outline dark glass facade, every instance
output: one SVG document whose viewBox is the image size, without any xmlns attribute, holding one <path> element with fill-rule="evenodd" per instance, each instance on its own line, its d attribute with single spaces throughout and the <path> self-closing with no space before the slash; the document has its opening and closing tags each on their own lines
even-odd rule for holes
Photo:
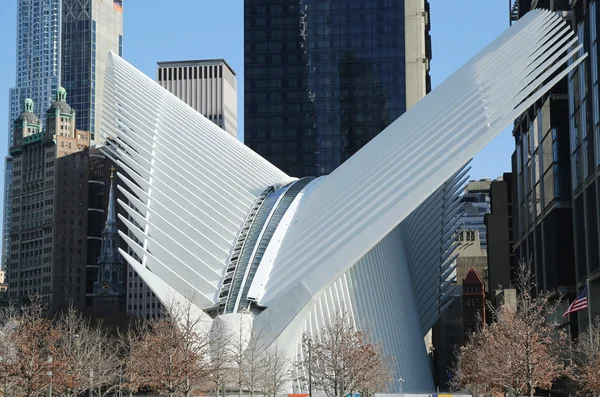
<svg viewBox="0 0 600 397">
<path fill-rule="evenodd" d="M 588 326 L 589 320 L 597 317 L 600 313 L 600 230 L 600 103 L 598 61 L 598 38 L 600 34 L 598 24 L 600 13 L 598 0 L 584 2 L 579 0 L 572 5 L 573 27 L 584 47 L 580 52 L 589 54 L 586 60 L 569 74 L 568 83 L 569 111 L 565 118 L 569 120 L 570 140 L 571 180 L 573 215 L 574 256 L 576 280 L 576 294 L 580 294 L 587 285 L 588 289 L 588 311 L 577 312 L 578 323 L 581 330 Z"/>
<path fill-rule="evenodd" d="M 573 242 L 563 236 L 572 236 L 573 232 L 571 200 L 569 164 L 569 125 L 565 116 L 568 112 L 568 105 L 566 97 L 566 84 L 564 80 L 552 89 L 551 93 L 547 95 L 516 121 L 513 133 L 516 145 L 514 156 L 513 187 L 515 194 L 513 198 L 513 210 L 515 238 L 514 253 L 519 261 L 531 259 L 533 270 L 536 276 L 536 284 L 540 290 L 555 291 L 571 287 L 574 283 L 574 267 L 563 265 L 573 261 Z"/>
<path fill-rule="evenodd" d="M 245 144 L 290 175 L 297 176 L 320 176 L 331 172 L 403 113 L 406 109 L 405 65 L 404 0 L 245 0 L 244 10 L 245 46 Z"/>
<path fill-rule="evenodd" d="M 63 21 L 62 26 L 62 61 L 61 80 L 63 87 L 69 92 L 70 104 L 77 114 L 76 128 L 82 130 L 91 132 L 92 143 L 102 143 L 104 138 L 100 136 L 97 126 L 99 118 L 98 113 L 102 108 L 101 100 L 102 96 L 104 67 L 109 50 L 122 55 L 123 51 L 122 24 L 122 1 L 118 0 L 97 1 L 81 0 L 62 0 Z"/>
<path fill-rule="evenodd" d="M 541 0 L 536 2 L 518 1 L 515 6 L 521 16 L 533 6 L 567 12 L 561 14 L 572 27 L 583 46 L 581 53 L 586 52 L 589 56 L 565 78 L 553 87 L 550 93 L 515 121 L 514 137 L 516 142 L 513 165 L 513 183 L 514 255 L 519 260 L 531 259 L 538 289 L 567 296 L 561 302 L 556 320 L 562 322 L 574 335 L 588 326 L 588 318 L 595 318 L 600 312 L 600 115 L 598 59 L 598 0 L 559 1 Z M 559 317 L 581 292 L 587 285 L 588 309 L 563 319 Z"/>
<path fill-rule="evenodd" d="M 82 130 L 91 132 L 92 120 L 92 92 L 94 88 L 93 81 L 95 73 L 92 69 L 95 57 L 95 48 L 92 52 L 93 37 L 92 35 L 94 22 L 91 17 L 92 13 L 92 2 L 83 2 L 67 0 L 63 1 L 64 13 L 62 36 L 62 84 L 69 94 L 69 101 L 76 114 L 76 128 Z"/>
</svg>

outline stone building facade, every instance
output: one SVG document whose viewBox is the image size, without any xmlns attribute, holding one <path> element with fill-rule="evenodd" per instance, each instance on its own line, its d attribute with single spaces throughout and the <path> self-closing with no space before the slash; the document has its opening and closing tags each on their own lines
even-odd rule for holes
<svg viewBox="0 0 600 397">
<path fill-rule="evenodd" d="M 12 210 L 10 235 L 11 249 L 7 265 L 8 298 L 22 301 L 37 294 L 53 313 L 71 305 L 82 310 L 85 305 L 85 276 L 87 225 L 87 205 L 88 149 L 90 142 L 90 132 L 75 130 L 75 113 L 67 103 L 65 89 L 58 88 L 56 98 L 46 112 L 46 128 L 42 131 L 40 121 L 33 112 L 33 101 L 25 99 L 23 111 L 13 124 L 13 141 L 9 151 L 13 159 Z"/>
</svg>

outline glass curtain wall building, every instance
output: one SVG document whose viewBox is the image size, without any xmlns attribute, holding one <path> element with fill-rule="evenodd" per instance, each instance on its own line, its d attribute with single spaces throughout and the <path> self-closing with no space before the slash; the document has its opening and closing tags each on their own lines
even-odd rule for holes
<svg viewBox="0 0 600 397">
<path fill-rule="evenodd" d="M 290 175 L 317 176 L 328 174 L 357 151 L 405 111 L 407 106 L 405 24 L 405 0 L 286 0 L 275 3 L 264 0 L 245 0 L 244 11 L 245 47 L 245 144 Z M 423 38 L 419 44 L 423 49 L 421 64 L 427 64 L 430 57 L 428 27 L 426 12 L 418 12 L 419 17 L 426 19 L 420 28 Z M 423 11 L 428 11 L 427 1 L 406 2 L 422 4 Z M 423 85 L 429 86 L 429 77 L 423 79 Z"/>
<path fill-rule="evenodd" d="M 569 111 L 568 116 L 570 136 L 569 142 L 571 169 L 571 187 L 573 214 L 573 225 L 576 290 L 574 295 L 580 293 L 589 284 L 588 299 L 589 312 L 582 311 L 576 314 L 580 330 L 588 326 L 588 315 L 593 318 L 600 314 L 600 249 L 599 245 L 600 167 L 600 107 L 598 85 L 598 29 L 599 5 L 597 0 L 584 2 L 580 0 L 573 3 L 573 27 L 584 46 L 582 50 L 588 53 L 589 57 L 568 76 L 568 91 Z"/>
<path fill-rule="evenodd" d="M 9 123 L 6 128 L 9 148 L 13 142 L 13 131 L 12 124 L 20 115 L 24 99 L 29 98 L 35 103 L 34 112 L 39 120 L 44 120 L 43 115 L 50 105 L 53 93 L 57 90 L 59 84 L 61 61 L 61 16 L 62 0 L 19 0 L 17 10 L 17 34 L 16 71 L 15 86 L 10 91 Z M 10 248 L 11 212 L 11 199 L 10 194 L 13 174 L 12 159 L 9 155 L 6 159 L 5 171 L 3 225 L 3 267 L 7 258 L 7 252 Z"/>
<path fill-rule="evenodd" d="M 561 305 L 562 313 L 588 284 L 588 310 L 579 312 L 562 321 L 575 334 L 588 326 L 588 318 L 600 315 L 600 189 L 600 107 L 598 85 L 598 1 L 532 1 L 523 0 L 514 2 L 513 15 L 515 20 L 532 7 L 553 9 L 569 22 L 583 46 L 577 55 L 587 53 L 588 57 L 555 86 L 550 92 L 516 120 L 513 133 L 516 145 L 513 161 L 513 186 L 514 252 L 517 260 L 531 258 L 538 286 L 542 290 L 567 294 Z"/>
<path fill-rule="evenodd" d="M 77 128 L 91 133 L 92 143 L 103 143 L 103 138 L 96 134 L 96 124 L 99 119 L 98 112 L 101 108 L 102 92 L 106 56 L 110 50 L 122 56 L 122 0 L 105 1 L 63 0 L 64 14 L 62 37 L 63 53 L 62 84 L 70 95 L 70 103 L 77 115 Z"/>
</svg>

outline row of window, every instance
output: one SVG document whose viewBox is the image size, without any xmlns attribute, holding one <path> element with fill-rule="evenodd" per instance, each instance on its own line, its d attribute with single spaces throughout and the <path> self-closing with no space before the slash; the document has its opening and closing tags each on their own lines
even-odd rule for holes
<svg viewBox="0 0 600 397">
<path fill-rule="evenodd" d="M 173 67 L 158 68 L 158 81 L 166 81 L 192 79 L 203 79 L 217 77 L 222 79 L 223 69 L 222 65 L 215 66 Z"/>
</svg>

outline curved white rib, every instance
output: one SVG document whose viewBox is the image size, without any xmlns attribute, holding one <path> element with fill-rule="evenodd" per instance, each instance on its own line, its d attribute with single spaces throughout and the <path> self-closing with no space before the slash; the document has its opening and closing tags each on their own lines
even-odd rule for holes
<svg viewBox="0 0 600 397">
<path fill-rule="evenodd" d="M 380 240 L 486 144 L 505 128 L 506 124 L 545 92 L 542 83 L 572 55 L 564 53 L 576 39 L 574 34 L 558 16 L 550 12 L 538 10 L 509 30 L 450 78 L 419 102 L 323 181 L 297 213 L 296 218 L 280 248 L 276 266 L 271 273 L 260 302 L 268 306 L 278 295 L 300 282 L 313 294 L 318 294 L 327 284 L 345 271 Z M 556 78 L 562 78 L 568 71 L 563 69 Z M 581 57 L 570 66 L 580 63 Z"/>
<path fill-rule="evenodd" d="M 110 140 L 105 152 L 126 172 L 118 174 L 124 184 L 119 187 L 128 200 L 120 203 L 128 214 L 127 218 L 121 217 L 128 230 L 121 232 L 138 256 L 139 265 L 148 269 L 175 290 L 185 289 L 196 296 L 196 302 L 200 308 L 209 308 L 215 303 L 231 248 L 250 206 L 266 186 L 277 183 L 289 177 L 266 161 L 116 55 L 110 54 L 107 62 L 105 111 L 102 119 L 105 136 Z M 152 288 L 156 282 L 143 276 L 145 272 L 139 273 Z"/>
</svg>

